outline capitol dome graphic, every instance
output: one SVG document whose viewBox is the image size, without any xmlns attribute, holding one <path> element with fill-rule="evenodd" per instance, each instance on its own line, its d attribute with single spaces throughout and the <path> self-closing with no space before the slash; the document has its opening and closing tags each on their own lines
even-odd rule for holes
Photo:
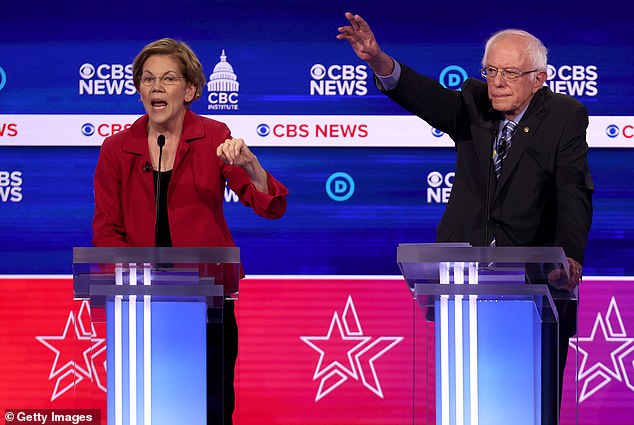
<svg viewBox="0 0 634 425">
<path fill-rule="evenodd" d="M 237 77 L 231 65 L 227 61 L 227 57 L 223 48 L 220 58 L 220 62 L 217 63 L 209 77 L 209 80 L 207 84 L 207 88 L 209 92 L 239 92 L 239 82 L 237 81 Z"/>
</svg>

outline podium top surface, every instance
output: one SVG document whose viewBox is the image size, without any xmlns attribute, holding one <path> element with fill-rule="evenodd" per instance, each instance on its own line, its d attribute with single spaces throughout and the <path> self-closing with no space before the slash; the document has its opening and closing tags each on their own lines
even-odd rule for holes
<svg viewBox="0 0 634 425">
<path fill-rule="evenodd" d="M 135 263 L 149 263 L 153 264 L 170 263 L 240 263 L 240 249 L 236 247 L 116 247 L 74 247 L 73 252 L 73 264 L 98 264 Z"/>
<path fill-rule="evenodd" d="M 78 298 L 88 298 L 97 305 L 102 305 L 105 297 L 115 295 L 130 296 L 152 295 L 174 300 L 188 298 L 208 298 L 224 294 L 225 298 L 237 298 L 240 278 L 240 249 L 236 247 L 75 247 L 73 251 L 73 267 L 74 295 Z"/>
<path fill-rule="evenodd" d="M 461 243 L 434 243 L 432 244 L 401 244 L 397 249 L 397 261 L 403 275 L 412 291 L 431 293 L 441 291 L 446 293 L 483 294 L 491 290 L 509 294 L 522 290 L 530 292 L 535 288 L 513 288 L 512 285 L 541 284 L 548 285 L 557 298 L 569 299 L 573 294 L 566 289 L 568 283 L 569 265 L 562 247 L 474 247 Z M 445 284 L 443 289 L 432 286 L 441 283 L 453 284 L 476 283 L 468 288 L 451 288 Z M 492 289 L 481 286 L 490 284 L 497 285 Z"/>
<path fill-rule="evenodd" d="M 436 262 L 481 262 L 511 263 L 538 264 L 551 263 L 562 264 L 567 267 L 566 256 L 562 247 L 475 247 L 462 244 L 453 244 L 435 243 L 433 244 L 401 244 L 397 249 L 397 256 L 398 262 Z"/>
</svg>

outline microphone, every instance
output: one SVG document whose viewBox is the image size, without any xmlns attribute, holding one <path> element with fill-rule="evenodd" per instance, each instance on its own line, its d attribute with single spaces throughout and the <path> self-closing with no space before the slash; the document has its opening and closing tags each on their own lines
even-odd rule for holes
<svg viewBox="0 0 634 425">
<path fill-rule="evenodd" d="M 150 172 L 151 170 L 152 169 L 149 161 L 146 161 L 146 162 L 143 167 L 143 171 L 146 172 Z"/>
<path fill-rule="evenodd" d="M 159 201 L 161 192 L 161 170 L 162 154 L 163 148 L 165 144 L 165 136 L 161 134 L 157 139 L 157 144 L 159 148 L 158 168 L 157 173 L 155 193 L 155 246 L 159 246 L 159 232 L 160 214 Z"/>
<path fill-rule="evenodd" d="M 497 134 L 497 129 L 499 126 L 499 121 L 493 121 L 491 129 L 491 143 L 489 151 L 489 155 L 488 162 L 489 160 L 487 179 L 486 191 L 485 214 L 485 225 L 484 246 L 489 246 L 489 239 L 488 235 L 490 216 L 490 211 L 491 207 L 490 204 L 493 167 L 492 169 L 493 157 L 493 153 L 495 145 Z"/>
</svg>

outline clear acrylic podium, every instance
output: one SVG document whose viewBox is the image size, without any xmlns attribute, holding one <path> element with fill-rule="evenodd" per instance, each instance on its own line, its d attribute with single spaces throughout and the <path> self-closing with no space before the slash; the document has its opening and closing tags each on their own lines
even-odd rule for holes
<svg viewBox="0 0 634 425">
<path fill-rule="evenodd" d="M 207 424 L 206 324 L 208 320 L 221 322 L 224 299 L 237 297 L 240 274 L 239 248 L 90 248 L 78 247 L 73 250 L 74 296 L 81 299 L 90 299 L 92 322 L 102 322 L 105 318 L 107 333 L 107 410 L 108 424 L 120 425 Z"/>
<path fill-rule="evenodd" d="M 554 278 L 559 272 L 562 277 L 568 276 L 568 263 L 562 248 L 550 247 L 537 248 L 519 247 L 472 247 L 467 244 L 401 244 L 397 250 L 397 261 L 417 305 L 415 313 L 414 398 L 414 424 L 447 425 L 557 425 L 559 416 L 558 389 L 558 302 L 577 302 L 575 293 L 557 288 L 562 281 Z"/>
</svg>

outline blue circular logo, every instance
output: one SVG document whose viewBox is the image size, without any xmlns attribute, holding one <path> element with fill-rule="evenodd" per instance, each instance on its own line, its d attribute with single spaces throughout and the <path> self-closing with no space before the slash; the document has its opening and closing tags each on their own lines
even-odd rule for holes
<svg viewBox="0 0 634 425">
<path fill-rule="evenodd" d="M 443 69 L 439 77 L 439 82 L 446 88 L 458 90 L 464 82 L 468 77 L 467 73 L 461 66 L 452 65 Z"/>
<path fill-rule="evenodd" d="M 443 136 L 444 134 L 443 132 L 435 128 L 433 128 L 432 127 L 431 132 L 433 136 L 438 138 Z"/>
<path fill-rule="evenodd" d="M 257 134 L 262 137 L 265 137 L 269 135 L 270 133 L 270 127 L 266 124 L 259 124 L 256 129 Z"/>
<path fill-rule="evenodd" d="M 618 136 L 620 131 L 618 126 L 614 125 L 609 125 L 606 129 L 606 133 L 608 137 L 613 138 L 614 138 Z"/>
<path fill-rule="evenodd" d="M 7 79 L 6 74 L 2 67 L 0 67 L 0 91 L 5 86 L 6 82 Z"/>
<path fill-rule="evenodd" d="M 81 130 L 82 134 L 86 136 L 92 136 L 95 132 L 95 128 L 93 124 L 89 123 L 84 123 L 86 124 L 82 125 Z"/>
<path fill-rule="evenodd" d="M 348 174 L 344 172 L 335 172 L 328 178 L 325 187 L 328 195 L 333 201 L 342 202 L 348 200 L 353 195 L 355 188 L 355 184 L 353 178 Z"/>
</svg>

